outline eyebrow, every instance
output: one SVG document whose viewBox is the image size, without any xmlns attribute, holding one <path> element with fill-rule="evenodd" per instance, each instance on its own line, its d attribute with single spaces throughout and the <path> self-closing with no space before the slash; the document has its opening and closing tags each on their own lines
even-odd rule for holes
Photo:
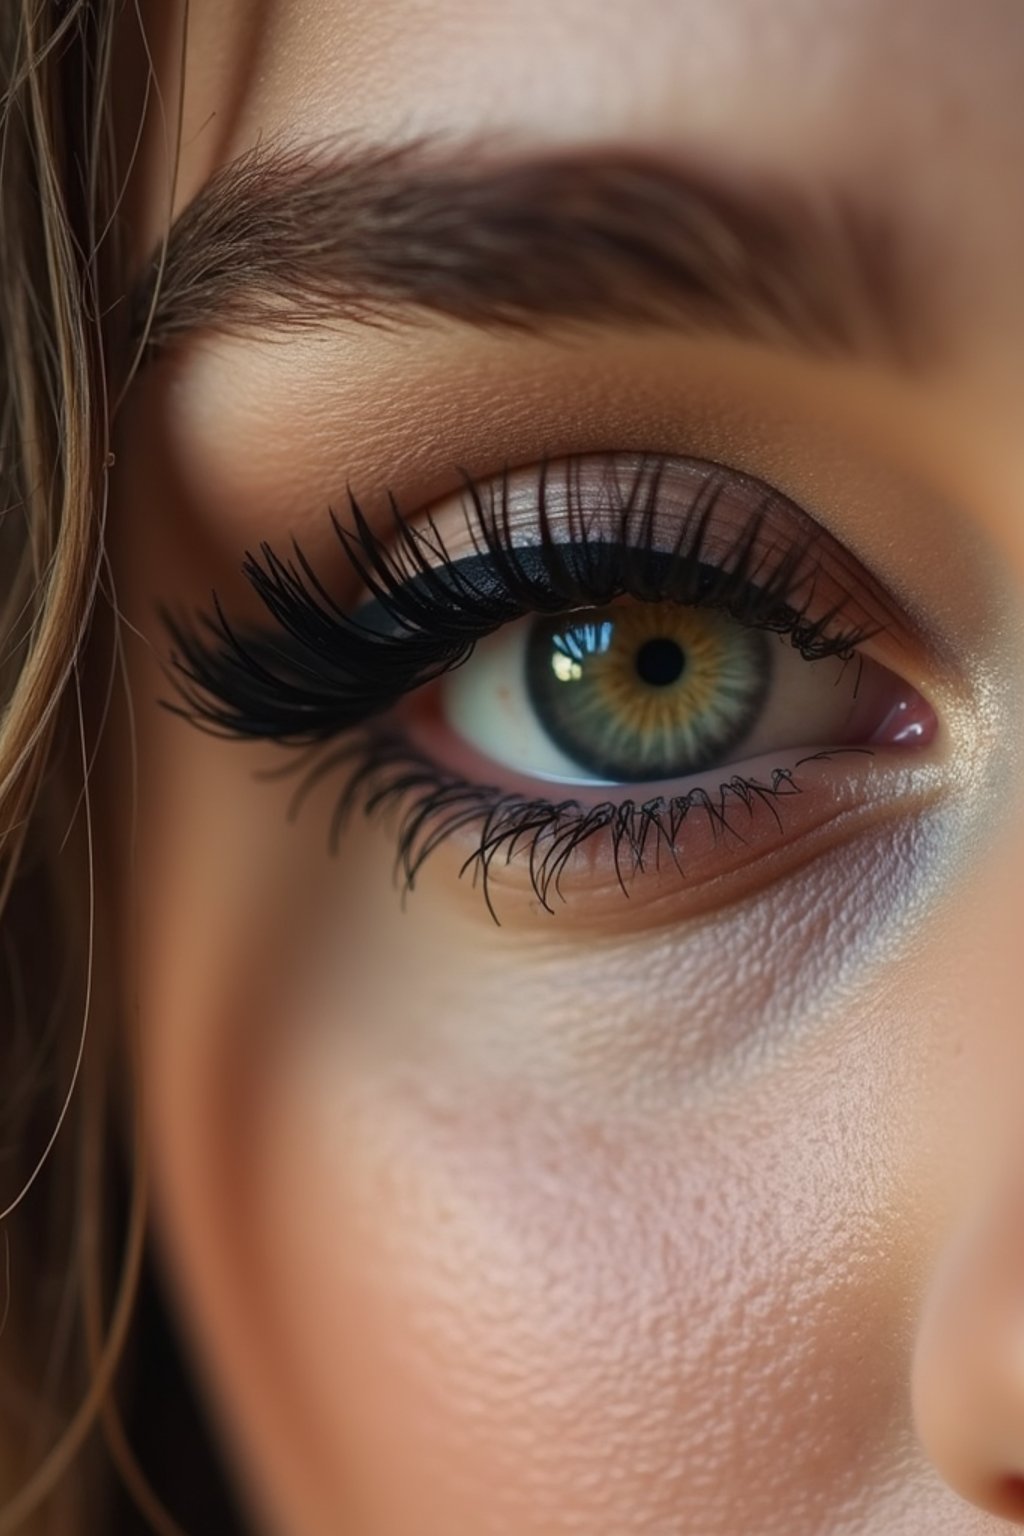
<svg viewBox="0 0 1024 1536">
<path fill-rule="evenodd" d="M 179 217 L 136 285 L 129 307 L 132 336 L 149 357 L 200 331 L 263 335 L 349 323 L 393 327 L 435 314 L 486 329 L 540 331 L 594 325 L 663 326 L 829 356 L 872 358 L 911 368 L 926 360 L 936 344 L 920 273 L 935 266 L 914 258 L 908 230 L 896 226 L 883 209 L 835 189 L 807 189 L 778 180 L 731 176 L 638 152 L 591 150 L 502 157 L 419 141 L 389 149 L 260 145 L 217 171 Z"/>
</svg>

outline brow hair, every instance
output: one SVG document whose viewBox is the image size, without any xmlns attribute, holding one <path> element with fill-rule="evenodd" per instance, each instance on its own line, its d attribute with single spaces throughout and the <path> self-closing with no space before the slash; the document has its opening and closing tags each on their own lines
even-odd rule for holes
<svg viewBox="0 0 1024 1536">
<path fill-rule="evenodd" d="M 813 193 L 782 182 L 739 180 L 638 153 L 597 150 L 500 157 L 420 141 L 387 150 L 259 145 L 216 172 L 173 225 L 162 254 L 142 273 L 131 303 L 132 326 L 154 353 L 199 330 L 270 333 L 349 322 L 389 327 L 437 314 L 485 328 L 537 329 L 602 324 L 671 326 L 826 354 L 868 355 L 912 366 L 924 360 L 933 344 L 919 271 L 882 210 L 835 191 Z"/>
</svg>

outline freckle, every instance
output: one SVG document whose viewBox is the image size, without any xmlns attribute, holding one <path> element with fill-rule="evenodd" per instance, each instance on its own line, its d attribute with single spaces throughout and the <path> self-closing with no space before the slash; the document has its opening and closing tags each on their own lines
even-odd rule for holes
<svg viewBox="0 0 1024 1536">
<path fill-rule="evenodd" d="M 503 704 L 508 704 L 510 697 L 510 689 L 504 685 L 498 688 L 498 696 Z"/>
</svg>

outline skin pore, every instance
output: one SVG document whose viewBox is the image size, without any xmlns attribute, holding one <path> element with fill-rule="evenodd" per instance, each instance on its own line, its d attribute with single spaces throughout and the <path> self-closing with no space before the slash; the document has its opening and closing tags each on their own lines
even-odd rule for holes
<svg viewBox="0 0 1024 1536">
<path fill-rule="evenodd" d="M 918 358 L 647 322 L 487 326 L 426 312 L 374 327 L 322 311 L 308 326 L 209 326 L 153 353 L 119 419 L 111 542 L 131 676 L 138 763 L 135 863 L 119 894 L 139 933 L 134 971 L 159 1245 L 189 1347 L 255 1527 L 289 1536 L 730 1536 L 734 1533 L 985 1536 L 1024 1522 L 1024 1357 L 1020 1345 L 1020 882 L 1024 845 L 1024 531 L 1023 198 L 1024 15 L 1015 0 L 639 1 L 615 9 L 578 0 L 194 3 L 185 60 L 175 217 L 237 158 L 279 139 L 340 157 L 429 139 L 457 166 L 627 153 L 753 189 L 792 184 L 813 207 L 837 194 L 880 213 L 909 257 L 905 298 L 926 308 L 934 343 Z M 168 638 L 158 610 L 208 608 L 211 587 L 237 623 L 262 618 L 240 562 L 264 540 L 285 554 L 292 536 L 332 590 L 347 579 L 328 513 L 353 490 L 383 536 L 389 491 L 411 517 L 508 468 L 609 451 L 707 459 L 761 479 L 795 501 L 883 588 L 913 638 L 868 649 L 928 700 L 940 724 L 933 742 L 901 759 L 817 767 L 790 833 L 772 831 L 699 901 L 672 876 L 594 892 L 582 865 L 553 914 L 541 910 L 515 867 L 497 873 L 500 926 L 460 869 L 462 848 L 440 847 L 403 901 L 387 821 L 352 817 L 329 858 L 330 778 L 290 822 L 289 801 L 294 749 L 211 738 L 166 710 Z M 154 114 L 132 187 L 140 275 L 168 223 L 167 123 Z M 177 98 L 175 7 L 150 6 L 165 114 Z"/>
</svg>

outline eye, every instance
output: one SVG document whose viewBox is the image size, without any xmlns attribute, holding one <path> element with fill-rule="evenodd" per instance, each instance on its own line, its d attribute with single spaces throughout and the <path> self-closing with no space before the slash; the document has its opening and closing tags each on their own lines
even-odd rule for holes
<svg viewBox="0 0 1024 1536">
<path fill-rule="evenodd" d="M 913 798 L 904 764 L 936 735 L 937 719 L 916 685 L 922 649 L 895 601 L 851 553 L 787 497 L 745 474 L 700 460 L 616 452 L 573 457 L 475 481 L 419 514 L 370 518 L 356 502 L 332 522 L 350 579 L 349 603 L 298 549 L 284 559 L 267 546 L 246 558 L 245 572 L 268 617 L 263 627 L 237 628 L 219 606 L 193 623 L 168 618 L 184 715 L 210 730 L 315 751 L 314 763 L 293 804 L 334 774 L 339 787 L 327 843 L 334 850 L 351 815 L 386 819 L 396 838 L 398 871 L 410 889 L 425 861 L 450 844 L 454 879 L 471 872 L 493 914 L 491 878 L 522 873 L 542 908 L 552 910 L 570 872 L 580 872 L 585 897 L 666 867 L 682 878 L 714 878 L 806 841 L 844 812 L 844 827 Z M 842 748 L 868 749 L 878 773 L 831 768 Z M 776 801 L 795 794 L 801 804 L 783 818 Z"/>
<path fill-rule="evenodd" d="M 765 634 L 718 612 L 663 602 L 643 603 L 628 599 L 600 608 L 521 621 L 479 643 L 469 661 L 448 676 L 441 687 L 440 714 L 455 734 L 497 765 L 534 778 L 565 783 L 618 785 L 680 780 L 747 760 L 796 748 L 822 749 L 870 742 L 899 712 L 909 690 L 889 669 L 862 658 L 805 660 L 784 637 Z"/>
</svg>

